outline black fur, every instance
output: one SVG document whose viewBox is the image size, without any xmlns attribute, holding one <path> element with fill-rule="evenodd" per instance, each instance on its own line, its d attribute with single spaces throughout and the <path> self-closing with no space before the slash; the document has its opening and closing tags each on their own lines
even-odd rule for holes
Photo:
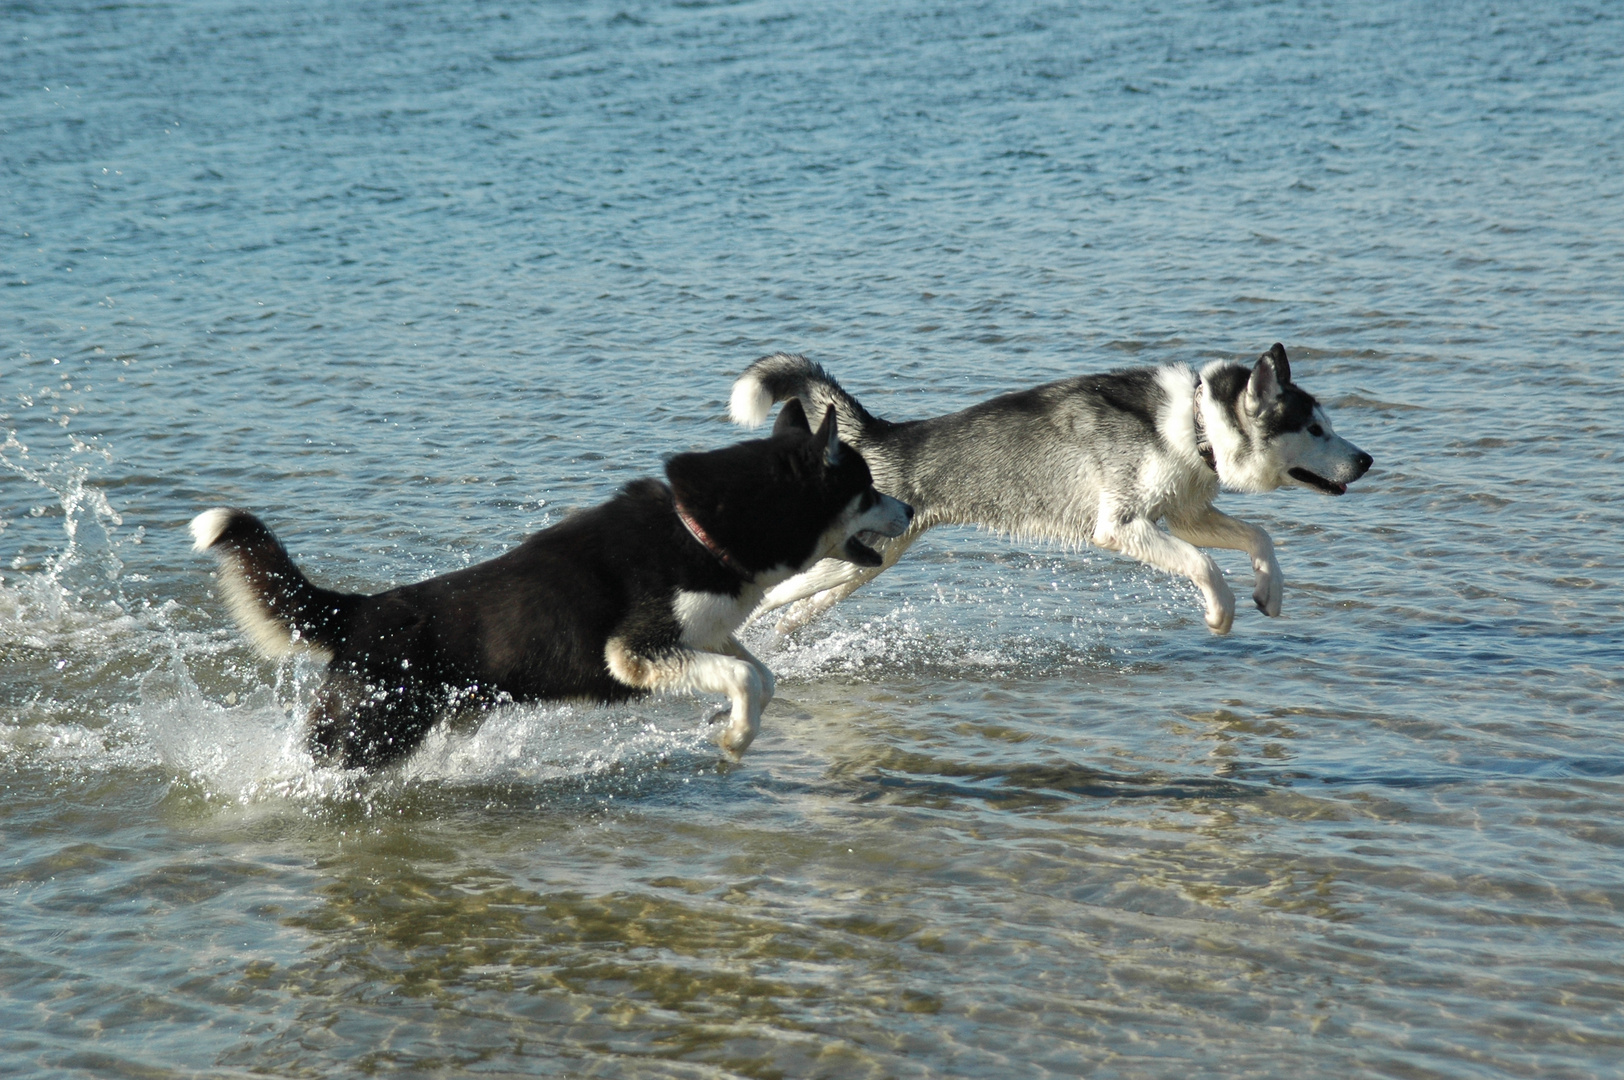
<svg viewBox="0 0 1624 1080">
<path fill-rule="evenodd" d="M 272 647 L 276 631 L 331 656 L 309 717 L 308 746 L 317 759 L 349 768 L 383 766 L 407 756 L 443 714 L 504 702 L 549 699 L 625 700 L 647 691 L 616 679 L 605 659 L 606 642 L 618 638 L 637 657 L 654 661 L 682 647 L 683 628 L 674 605 L 679 591 L 738 597 L 762 571 L 803 568 L 822 555 L 818 541 L 855 497 L 873 492 L 868 469 L 859 453 L 835 444 L 832 412 L 818 434 L 809 431 L 803 414 L 781 421 L 771 438 L 671 458 L 666 467 L 669 484 L 646 478 L 629 483 L 607 503 L 569 516 L 488 562 L 374 595 L 345 594 L 311 585 L 267 527 L 245 510 L 228 510 L 216 536 L 198 539 L 220 558 L 226 594 L 241 622 Z M 723 560 L 685 527 L 675 508 L 677 501 L 726 554 Z"/>
</svg>

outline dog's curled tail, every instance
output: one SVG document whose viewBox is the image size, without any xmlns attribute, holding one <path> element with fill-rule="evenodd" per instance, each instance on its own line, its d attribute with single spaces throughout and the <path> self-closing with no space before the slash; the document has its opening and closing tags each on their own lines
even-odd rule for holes
<svg viewBox="0 0 1624 1080">
<path fill-rule="evenodd" d="M 195 550 L 211 552 L 218 560 L 220 591 L 229 613 L 254 646 L 266 657 L 278 657 L 302 648 L 329 658 L 342 636 L 347 618 L 359 597 L 321 588 L 311 584 L 293 562 L 283 545 L 260 520 L 246 510 L 216 507 L 198 515 L 189 525 Z"/>
<path fill-rule="evenodd" d="M 775 403 L 799 398 L 808 417 L 821 417 L 830 405 L 836 409 L 841 439 L 860 449 L 865 438 L 889 426 L 886 422 L 873 416 L 818 364 L 798 354 L 776 353 L 755 361 L 735 382 L 730 395 L 730 419 L 743 427 L 758 427 L 764 422 Z"/>
</svg>

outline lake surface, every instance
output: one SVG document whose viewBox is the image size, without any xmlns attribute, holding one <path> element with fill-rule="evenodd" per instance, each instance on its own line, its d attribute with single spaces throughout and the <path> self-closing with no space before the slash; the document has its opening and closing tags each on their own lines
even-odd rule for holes
<svg viewBox="0 0 1624 1080">
<path fill-rule="evenodd" d="M 1614 4 L 646 3 L 63 3 L 0 5 L 0 1073 L 10 1076 L 1149 1077 L 1617 1077 L 1624 1057 L 1624 456 L 1624 18 Z M 1274 342 L 1376 468 L 1340 500 L 1301 490 L 1219 501 L 1273 534 L 1287 581 L 1282 619 L 1252 611 L 1244 556 L 1220 554 L 1243 603 L 1230 637 L 1209 635 L 1193 587 L 1104 552 L 1027 546 L 965 528 L 933 531 L 877 583 L 790 639 L 747 635 L 780 679 L 755 748 L 727 766 L 705 738 L 709 699 L 507 709 L 475 731 L 438 732 L 404 768 L 364 786 L 310 766 L 299 729 L 318 671 L 259 660 L 231 627 L 184 525 L 213 504 L 254 508 L 321 583 L 371 591 L 486 559 L 683 450 L 726 444 L 730 381 L 764 352 L 805 351 L 883 417 L 923 417 L 1057 377 L 1141 364 L 1254 358 Z"/>
</svg>

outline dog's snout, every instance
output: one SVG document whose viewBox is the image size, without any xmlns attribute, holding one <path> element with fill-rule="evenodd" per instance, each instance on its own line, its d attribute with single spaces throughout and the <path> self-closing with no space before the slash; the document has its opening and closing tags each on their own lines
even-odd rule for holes
<svg viewBox="0 0 1624 1080">
<path fill-rule="evenodd" d="M 883 512 L 883 524 L 875 529 L 883 535 L 893 537 L 899 536 L 906 531 L 914 516 L 914 510 L 912 506 L 894 497 L 881 494 L 879 506 Z"/>
<path fill-rule="evenodd" d="M 1356 478 L 1364 475 L 1373 466 L 1373 457 L 1367 453 L 1360 451 L 1354 459 L 1356 470 Z"/>
</svg>

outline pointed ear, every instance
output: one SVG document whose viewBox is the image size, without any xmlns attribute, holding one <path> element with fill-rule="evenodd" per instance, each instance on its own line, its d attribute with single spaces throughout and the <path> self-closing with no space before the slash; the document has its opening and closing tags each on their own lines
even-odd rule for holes
<svg viewBox="0 0 1624 1080">
<path fill-rule="evenodd" d="M 809 435 L 811 431 L 803 406 L 798 398 L 790 398 L 784 405 L 773 427 L 772 435 L 776 437 L 789 432 L 797 432 Z"/>
<path fill-rule="evenodd" d="M 1284 386 L 1289 380 L 1289 367 L 1283 347 L 1277 344 L 1260 358 L 1250 376 L 1246 393 L 1249 410 L 1255 415 L 1261 412 L 1281 396 Z"/>
<path fill-rule="evenodd" d="M 841 455 L 835 407 L 831 405 L 827 409 L 822 423 L 810 442 L 808 446 L 821 448 L 823 464 L 827 468 L 834 468 L 840 463 Z"/>
<path fill-rule="evenodd" d="M 1291 381 L 1291 374 L 1286 352 L 1282 344 L 1277 341 L 1265 355 L 1273 364 L 1277 381 L 1283 386 L 1289 385 Z"/>
<path fill-rule="evenodd" d="M 689 480 L 695 475 L 698 455 L 694 453 L 682 453 L 671 456 L 666 462 L 665 467 L 666 476 L 679 498 L 690 490 Z"/>
</svg>

